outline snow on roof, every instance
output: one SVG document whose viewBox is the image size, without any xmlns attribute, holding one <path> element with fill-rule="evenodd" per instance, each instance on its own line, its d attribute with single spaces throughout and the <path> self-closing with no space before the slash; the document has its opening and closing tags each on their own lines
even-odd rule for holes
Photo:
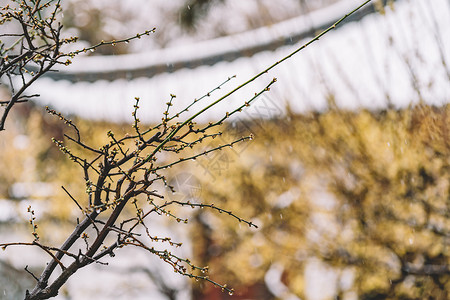
<svg viewBox="0 0 450 300">
<path fill-rule="evenodd" d="M 370 108 L 387 107 L 387 98 L 394 107 L 401 107 L 420 100 L 437 105 L 450 102 L 449 69 L 441 61 L 450 62 L 450 9 L 447 1 L 404 0 L 396 2 L 394 10 L 387 9 L 385 15 L 377 14 L 369 15 L 359 22 L 349 23 L 330 33 L 314 44 L 273 70 L 268 74 L 200 117 L 199 121 L 215 120 L 245 101 L 265 86 L 275 76 L 278 80 L 271 90 L 255 102 L 255 106 L 264 105 L 283 109 L 287 103 L 294 112 L 325 109 L 331 94 L 340 107 L 349 108 L 365 107 Z M 160 120 L 170 93 L 177 95 L 174 110 L 184 107 L 234 74 L 238 76 L 218 92 L 197 105 L 197 109 L 231 89 L 286 55 L 302 44 L 305 40 L 296 45 L 282 47 L 273 52 L 265 51 L 249 57 L 243 57 L 230 62 L 220 62 L 211 66 L 201 66 L 194 69 L 181 69 L 172 73 L 161 73 L 150 78 L 118 79 L 113 81 L 79 82 L 57 81 L 47 78 L 40 79 L 29 92 L 42 94 L 37 102 L 51 106 L 63 112 L 89 118 L 120 122 L 130 121 L 134 96 L 141 97 L 140 119 L 145 122 L 156 122 Z M 148 54 L 131 54 L 113 59 L 101 57 L 80 59 L 72 68 L 70 72 L 120 69 L 193 58 L 215 53 L 223 49 L 244 48 L 248 45 L 278 36 L 286 38 L 293 33 L 292 29 L 308 25 L 317 18 L 314 25 L 328 22 L 335 15 L 334 11 L 325 9 L 316 11 L 309 21 L 305 17 L 286 21 L 272 27 L 266 27 L 247 33 Z M 363 1 L 344 0 L 333 6 L 342 16 Z"/>
<path fill-rule="evenodd" d="M 192 68 L 202 65 L 212 65 L 220 61 L 231 61 L 239 57 L 251 56 L 262 50 L 273 50 L 283 45 L 291 45 L 301 39 L 311 36 L 316 32 L 327 28 L 361 3 L 361 0 L 342 0 L 323 8 L 273 25 L 267 26 L 237 34 L 194 43 L 190 43 L 169 48 L 157 49 L 143 53 L 135 53 L 113 56 L 85 56 L 77 57 L 69 67 L 61 66 L 55 66 L 59 73 L 53 72 L 45 74 L 55 79 L 67 79 L 73 81 L 96 81 L 100 79 L 112 80 L 121 78 L 150 77 L 157 73 L 170 72 L 183 68 Z M 361 9 L 357 17 L 352 18 L 357 19 L 373 11 L 373 5 L 368 5 Z"/>
</svg>

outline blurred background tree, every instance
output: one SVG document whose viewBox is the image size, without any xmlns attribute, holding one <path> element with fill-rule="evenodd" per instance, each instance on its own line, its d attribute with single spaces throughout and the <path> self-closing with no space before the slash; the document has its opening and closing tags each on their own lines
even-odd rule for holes
<svg viewBox="0 0 450 300">
<path fill-rule="evenodd" d="M 201 265 L 208 265 L 212 277 L 235 288 L 237 297 L 247 296 L 262 299 L 284 298 L 290 294 L 303 298 L 311 298 L 308 282 L 314 276 L 313 267 L 336 274 L 327 283 L 336 294 L 344 298 L 354 296 L 361 299 L 393 298 L 398 299 L 424 298 L 447 299 L 450 281 L 448 242 L 450 229 L 449 214 L 450 185 L 449 148 L 449 104 L 439 109 L 423 105 L 402 110 L 348 112 L 332 109 L 322 114 L 289 115 L 286 119 L 267 121 L 256 126 L 250 121 L 230 128 L 224 139 L 240 136 L 243 131 L 255 134 L 255 139 L 246 149 L 232 149 L 223 153 L 228 157 L 205 158 L 189 167 L 202 190 L 195 195 L 202 202 L 211 202 L 250 217 L 260 228 L 255 231 L 236 230 L 236 224 L 218 213 L 201 210 L 190 216 L 195 259 Z M 39 164 L 47 154 L 46 160 L 53 170 L 46 175 L 35 168 L 16 166 L 32 179 L 57 185 L 77 186 L 75 171 L 58 152 L 50 154 L 55 148 L 43 141 L 56 133 L 57 124 L 48 127 L 49 117 L 31 108 L 26 131 L 30 146 L 36 151 L 19 151 L 2 142 L 3 162 L 34 161 Z M 70 221 L 71 211 L 62 195 L 55 194 L 49 215 L 59 218 L 42 223 L 43 230 L 55 231 L 55 227 Z M 198 283 L 193 290 L 193 299 L 226 299 L 230 297 L 207 285 Z M 120 131 L 122 125 L 80 121 L 81 128 L 91 131 L 93 142 L 107 127 Z M 212 159 L 217 168 L 208 168 L 209 174 L 199 164 L 211 163 Z M 7 180 L 1 180 L 2 191 L 12 191 Z M 287 287 L 277 294 L 277 284 Z M 1 172 L 3 178 L 13 180 L 5 172 Z M 75 191 L 74 196 L 82 196 L 83 191 Z M 1 196 L 11 198 L 11 193 Z M 279 274 L 273 278 L 269 274 Z"/>
<path fill-rule="evenodd" d="M 449 247 L 450 152 L 449 105 L 439 108 L 421 105 L 402 110 L 368 111 L 352 112 L 333 109 L 321 114 L 291 115 L 284 119 L 265 122 L 263 126 L 247 125 L 257 138 L 242 155 L 237 156 L 219 181 L 202 180 L 202 198 L 216 200 L 219 205 L 228 205 L 251 216 L 262 224 L 256 233 L 235 233 L 226 220 L 206 212 L 198 216 L 198 224 L 203 225 L 204 231 L 195 230 L 193 238 L 204 242 L 194 244 L 198 257 L 217 271 L 216 276 L 226 278 L 238 287 L 237 291 L 245 295 L 250 287 L 261 285 L 266 280 L 266 288 L 277 292 L 276 283 L 267 284 L 267 276 L 272 268 L 281 269 L 279 282 L 288 288 L 273 296 L 284 298 L 290 294 L 309 299 L 314 298 L 306 285 L 314 274 L 309 267 L 314 264 L 326 271 L 331 269 L 335 276 L 324 282 L 339 298 L 356 297 L 360 299 L 425 299 L 447 299 L 450 288 Z M 210 294 L 199 288 L 197 299 L 210 299 Z"/>
</svg>

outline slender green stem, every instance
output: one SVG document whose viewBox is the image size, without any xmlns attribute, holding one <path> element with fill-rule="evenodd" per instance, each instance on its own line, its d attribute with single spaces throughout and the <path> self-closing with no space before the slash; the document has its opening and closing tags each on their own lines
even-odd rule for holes
<svg viewBox="0 0 450 300">
<path fill-rule="evenodd" d="M 247 85 L 263 75 L 272 69 L 276 66 L 290 58 L 316 41 L 326 34 L 330 31 L 336 28 L 340 23 L 360 9 L 367 4 L 373 0 L 368 0 L 363 3 L 344 16 L 332 25 L 315 37 L 280 60 L 274 63 L 262 71 L 243 83 L 238 86 L 229 92 L 212 103 L 205 107 L 178 126 L 156 147 L 152 153 L 148 155 L 144 162 L 146 162 L 152 158 L 166 143 L 170 141 L 175 134 L 182 128 L 204 112 L 230 96 L 243 87 Z"/>
</svg>

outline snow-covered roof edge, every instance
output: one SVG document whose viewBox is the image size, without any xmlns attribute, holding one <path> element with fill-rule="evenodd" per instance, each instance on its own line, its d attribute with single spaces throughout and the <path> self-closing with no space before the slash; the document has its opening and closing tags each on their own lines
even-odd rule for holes
<svg viewBox="0 0 450 300">
<path fill-rule="evenodd" d="M 151 77 L 157 74 L 175 71 L 184 68 L 195 68 L 202 65 L 213 65 L 221 61 L 232 61 L 238 58 L 251 56 L 261 51 L 274 50 L 282 46 L 293 44 L 306 37 L 314 35 L 317 31 L 328 28 L 354 8 L 363 3 L 363 0 L 342 0 L 333 4 L 305 15 L 290 19 L 276 24 L 237 34 L 218 38 L 188 45 L 155 50 L 149 52 L 110 56 L 88 56 L 75 58 L 71 67 L 60 67 L 58 72 L 51 72 L 45 75 L 57 80 L 84 81 L 127 79 L 142 77 Z M 370 3 L 346 20 L 346 22 L 358 20 L 375 11 L 373 3 Z M 384 4 L 388 0 L 383 0 Z"/>
</svg>

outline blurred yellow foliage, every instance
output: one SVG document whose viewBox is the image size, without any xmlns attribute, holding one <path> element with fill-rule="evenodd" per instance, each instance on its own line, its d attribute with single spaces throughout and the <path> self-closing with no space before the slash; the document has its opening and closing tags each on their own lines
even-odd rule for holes
<svg viewBox="0 0 450 300">
<path fill-rule="evenodd" d="M 252 233 L 238 229 L 232 220 L 214 215 L 214 221 L 221 224 L 203 236 L 209 244 L 194 243 L 199 259 L 211 267 L 213 277 L 238 285 L 251 285 L 264 279 L 263 274 L 276 262 L 284 266 L 284 284 L 299 297 L 305 297 L 305 286 L 298 281 L 305 276 L 304 268 L 309 259 L 318 258 L 338 269 L 353 267 L 355 277 L 351 291 L 356 292 L 362 300 L 376 297 L 391 298 L 431 296 L 436 299 L 447 299 L 450 283 L 448 250 L 449 246 L 450 140 L 449 106 L 438 108 L 421 105 L 416 107 L 398 111 L 393 110 L 349 112 L 332 110 L 322 114 L 314 113 L 304 116 L 290 116 L 284 120 L 267 121 L 263 126 L 248 126 L 256 138 L 248 148 L 234 159 L 220 179 L 212 182 L 210 177 L 203 176 L 203 201 L 219 201 L 221 205 L 252 219 L 261 227 Z M 195 242 L 202 237 L 196 226 Z M 258 258 L 258 264 L 250 264 L 255 254 Z M 343 295 L 347 292 L 339 289 L 335 293 Z M 217 251 L 208 251 L 213 243 Z M 415 287 L 413 295 L 406 287 Z"/>
<path fill-rule="evenodd" d="M 343 270 L 351 270 L 350 288 L 337 284 L 336 294 L 356 293 L 360 299 L 391 298 L 420 298 L 447 299 L 450 288 L 449 254 L 450 218 L 450 142 L 449 105 L 438 108 L 421 105 L 413 108 L 375 112 L 366 111 L 352 112 L 334 110 L 304 115 L 289 115 L 284 119 L 264 122 L 263 126 L 256 126 L 250 121 L 245 122 L 247 133 L 254 134 L 255 140 L 238 148 L 223 150 L 170 171 L 174 174 L 181 171 L 193 173 L 201 187 L 200 200 L 205 203 L 213 203 L 257 224 L 259 229 L 251 229 L 222 213 L 205 209 L 194 210 L 190 220 L 191 236 L 196 264 L 210 266 L 211 278 L 235 287 L 237 294 L 246 287 L 263 282 L 268 270 L 275 264 L 283 267 L 281 280 L 291 293 L 304 298 L 307 287 L 305 266 L 312 259 L 319 259 L 339 274 L 344 274 Z M 85 184 L 81 170 L 63 156 L 50 141 L 51 136 L 62 140 L 64 133 L 72 130 L 54 118 L 26 106 L 12 120 L 16 120 L 0 141 L 0 198 L 10 198 L 10 184 L 23 181 L 51 183 L 55 188 L 51 203 L 53 217 L 68 220 L 76 206 L 58 186 L 64 185 L 81 204 L 86 206 Z M 110 128 L 116 133 L 125 133 L 129 126 L 75 120 L 78 126 L 86 143 L 98 148 L 109 140 L 106 133 Z M 222 139 L 216 138 L 209 146 L 215 146 L 225 139 L 238 138 L 239 129 L 229 125 Z M 27 136 L 27 143 L 12 145 L 4 142 L 18 136 Z"/>
</svg>

